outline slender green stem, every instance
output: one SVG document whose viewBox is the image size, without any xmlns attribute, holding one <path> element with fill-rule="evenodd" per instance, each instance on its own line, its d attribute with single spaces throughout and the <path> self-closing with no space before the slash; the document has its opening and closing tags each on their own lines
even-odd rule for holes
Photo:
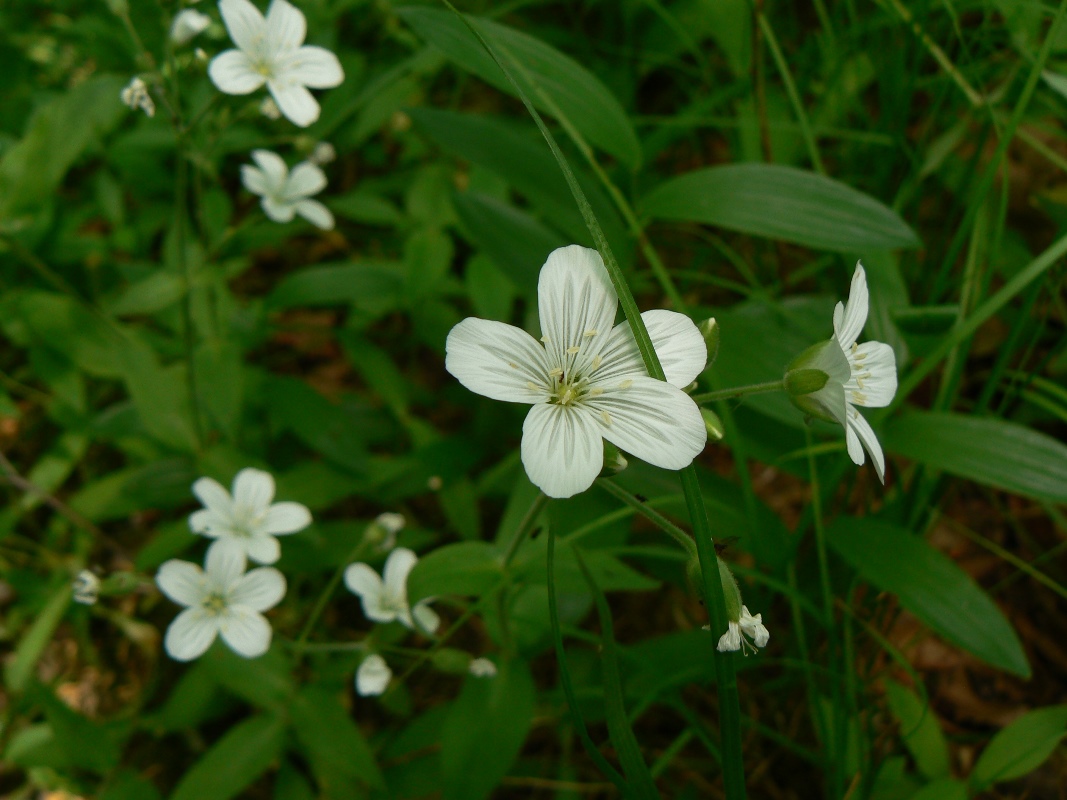
<svg viewBox="0 0 1067 800">
<path fill-rule="evenodd" d="M 314 626 L 325 609 L 333 593 L 342 579 L 344 572 L 350 564 L 358 560 L 366 546 L 362 539 L 359 544 L 355 546 L 342 563 L 338 566 L 330 580 L 319 595 L 312 610 L 295 642 L 294 647 L 298 653 L 303 653 L 307 647 L 307 640 Z"/>
<path fill-rule="evenodd" d="M 784 389 L 784 380 L 778 380 L 725 389 L 693 395 L 692 399 L 699 405 L 710 403 L 715 401 L 738 398 L 743 396 L 776 392 Z"/>
<path fill-rule="evenodd" d="M 618 485 L 615 481 L 604 478 L 598 478 L 596 484 L 654 523 L 680 545 L 689 557 L 696 557 L 696 548 L 692 538 L 680 528 L 672 523 L 664 516 L 651 508 L 645 503 Z"/>
<path fill-rule="evenodd" d="M 504 556 L 503 563 L 505 568 L 510 565 L 522 542 L 532 529 L 537 519 L 545 507 L 549 499 L 544 493 L 539 491 L 533 502 L 520 522 L 509 544 Z"/>
</svg>

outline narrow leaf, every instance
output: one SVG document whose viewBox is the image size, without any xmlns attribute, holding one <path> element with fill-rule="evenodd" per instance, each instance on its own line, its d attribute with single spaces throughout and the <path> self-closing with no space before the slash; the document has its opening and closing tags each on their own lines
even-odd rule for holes
<svg viewBox="0 0 1067 800">
<path fill-rule="evenodd" d="M 1029 712 L 1016 720 L 997 734 L 983 752 L 975 766 L 971 781 L 976 789 L 983 790 L 995 782 L 1012 780 L 1024 776 L 1037 768 L 1052 754 L 1067 732 L 1067 705 L 1058 705 Z"/>
<path fill-rule="evenodd" d="M 170 800 L 227 800 L 238 795 L 268 769 L 281 754 L 285 740 L 285 727 L 281 718 L 273 715 L 257 715 L 234 726 L 202 757 L 185 774 L 175 790 L 170 796 Z"/>
</svg>

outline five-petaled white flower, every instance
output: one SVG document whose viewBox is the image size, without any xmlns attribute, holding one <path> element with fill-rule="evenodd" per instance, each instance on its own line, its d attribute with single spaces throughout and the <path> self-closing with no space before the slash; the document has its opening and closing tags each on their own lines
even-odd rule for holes
<svg viewBox="0 0 1067 800">
<path fill-rule="evenodd" d="M 641 314 L 668 380 L 655 380 L 647 374 L 628 322 L 614 325 L 618 300 L 598 251 L 574 245 L 554 250 L 541 270 L 538 288 L 538 311 L 542 336 L 540 343 L 524 330 L 501 322 L 468 317 L 453 328 L 446 342 L 446 369 L 470 390 L 493 399 L 532 405 L 523 425 L 521 457 L 530 480 L 550 497 L 566 498 L 588 489 L 603 467 L 603 439 L 655 466 L 678 470 L 688 465 L 703 449 L 708 436 L 697 405 L 680 389 L 690 384 L 706 366 L 707 348 L 698 328 L 687 316 L 667 310 L 651 310 Z"/>
<path fill-rule="evenodd" d="M 769 639 L 769 633 L 767 629 L 762 623 L 762 614 L 751 615 L 747 607 L 742 605 L 739 620 L 728 622 L 728 631 L 721 636 L 717 645 L 717 649 L 722 652 L 740 650 L 747 655 L 748 649 L 752 649 L 765 647 Z"/>
<path fill-rule="evenodd" d="M 275 536 L 299 532 L 312 522 L 310 512 L 304 505 L 294 502 L 272 503 L 275 491 L 274 479 L 269 473 L 253 468 L 247 468 L 240 471 L 233 480 L 233 496 L 214 479 L 205 477 L 197 480 L 193 485 L 193 491 L 205 507 L 189 516 L 189 525 L 192 531 L 216 539 L 210 550 L 227 549 L 262 564 L 274 563 L 280 557 L 280 546 Z"/>
<path fill-rule="evenodd" d="M 258 166 L 242 165 L 241 170 L 242 182 L 248 190 L 262 197 L 261 206 L 269 218 L 280 223 L 290 222 L 297 213 L 319 228 L 327 230 L 334 228 L 333 214 L 321 202 L 309 198 L 323 189 L 327 182 L 325 175 L 319 167 L 306 162 L 299 163 L 290 172 L 282 158 L 271 151 L 257 149 L 252 152 L 252 157 Z"/>
<path fill-rule="evenodd" d="M 242 552 L 214 547 L 208 550 L 204 570 L 194 563 L 173 559 L 162 564 L 156 576 L 156 582 L 162 592 L 173 601 L 188 607 L 172 621 L 166 633 L 164 647 L 171 657 L 180 661 L 189 661 L 203 654 L 218 635 L 238 654 L 248 658 L 260 657 L 269 647 L 272 633 L 270 625 L 261 613 L 275 606 L 285 594 L 286 583 L 282 573 L 271 567 L 260 567 L 245 573 L 246 560 Z"/>
<path fill-rule="evenodd" d="M 430 598 L 421 600 L 412 609 L 408 601 L 406 583 L 408 576 L 418 559 L 414 552 L 406 548 L 396 548 L 387 558 L 381 578 L 369 565 L 361 563 L 351 564 L 344 573 L 344 581 L 349 590 L 360 596 L 365 616 L 374 622 L 383 623 L 398 621 L 412 630 L 418 629 L 430 634 L 435 633 L 440 623 L 439 617 L 429 606 Z"/>
<path fill-rule="evenodd" d="M 338 86 L 345 78 L 337 56 L 322 47 L 303 45 L 306 34 L 305 15 L 285 0 L 272 0 L 266 17 L 248 0 L 220 0 L 219 7 L 226 27 L 237 48 L 225 51 L 214 58 L 209 67 L 209 75 L 218 89 L 229 94 L 242 95 L 251 93 L 265 84 L 283 114 L 295 124 L 305 127 L 316 121 L 320 112 L 319 105 L 307 88 L 330 88 Z"/>
<path fill-rule="evenodd" d="M 392 671 L 382 656 L 375 654 L 370 654 L 362 661 L 357 671 L 355 679 L 355 685 L 357 693 L 362 696 L 376 696 L 384 693 L 392 676 Z"/>
<path fill-rule="evenodd" d="M 874 341 L 857 344 L 857 339 L 867 320 L 869 297 L 864 268 L 857 262 L 847 303 L 837 303 L 833 319 L 835 336 L 849 362 L 850 376 L 844 383 L 846 440 L 848 453 L 855 464 L 861 465 L 865 462 L 864 447 L 870 455 L 880 481 L 884 483 L 885 463 L 882 449 L 872 428 L 854 406 L 885 407 L 891 402 L 897 390 L 897 371 L 894 351 L 890 345 Z"/>
<path fill-rule="evenodd" d="M 170 31 L 170 37 L 176 44 L 181 45 L 190 41 L 210 26 L 212 18 L 194 9 L 184 9 L 174 17 Z"/>
</svg>

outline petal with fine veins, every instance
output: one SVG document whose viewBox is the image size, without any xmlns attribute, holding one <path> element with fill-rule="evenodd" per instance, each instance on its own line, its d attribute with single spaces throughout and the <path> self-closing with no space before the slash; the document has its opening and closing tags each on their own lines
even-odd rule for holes
<svg viewBox="0 0 1067 800">
<path fill-rule="evenodd" d="M 225 26 L 232 40 L 241 50 L 252 52 L 261 47 L 266 30 L 266 22 L 260 11 L 248 0 L 220 0 L 219 7 Z"/>
<path fill-rule="evenodd" d="M 848 356 L 851 365 L 852 377 L 845 384 L 846 395 L 850 402 L 869 407 L 885 407 L 892 401 L 897 389 L 897 373 L 894 350 L 888 344 L 871 341 L 857 346 Z"/>
<path fill-rule="evenodd" d="M 294 81 L 309 87 L 319 89 L 336 87 L 344 81 L 344 73 L 340 63 L 335 54 L 324 48 L 316 46 L 304 46 L 294 53 L 279 75 L 280 79 Z"/>
<path fill-rule="evenodd" d="M 266 41 L 269 53 L 282 53 L 300 48 L 306 36 L 306 22 L 304 14 L 297 9 L 286 0 L 273 0 L 268 10 L 265 21 Z"/>
<path fill-rule="evenodd" d="M 218 629 L 216 620 L 201 608 L 188 608 L 180 613 L 171 623 L 167 630 L 164 641 L 164 648 L 171 657 L 179 661 L 188 661 L 196 658 L 204 653 L 215 639 Z"/>
<path fill-rule="evenodd" d="M 211 62 L 208 69 L 209 76 L 217 88 L 224 93 L 235 95 L 243 95 L 248 94 L 260 88 L 266 81 L 265 76 L 255 69 L 249 57 L 241 50 L 231 49 L 217 55 Z"/>
<path fill-rule="evenodd" d="M 318 103 L 307 88 L 299 83 L 293 82 L 286 75 L 286 80 L 274 79 L 266 81 L 268 88 L 283 115 L 295 124 L 301 127 L 307 127 L 318 119 L 320 112 L 320 108 Z"/>
<path fill-rule="evenodd" d="M 667 382 L 680 388 L 687 386 L 704 370 L 707 362 L 707 346 L 697 326 L 685 314 L 659 309 L 644 312 L 641 316 L 663 368 Z M 595 375 L 597 380 L 619 380 L 636 375 L 648 375 L 628 321 L 624 321 L 615 327 L 600 353 L 603 363 Z"/>
<path fill-rule="evenodd" d="M 834 314 L 834 328 L 835 334 L 842 348 L 847 351 L 856 341 L 865 324 L 868 314 L 869 297 L 864 268 L 858 261 L 852 280 L 847 304 L 837 303 Z"/>
<path fill-rule="evenodd" d="M 580 493 L 589 487 L 598 475 L 603 465 L 603 446 L 601 434 L 590 410 L 577 407 L 569 407 L 553 404 L 539 404 L 532 407 L 524 422 L 521 446 L 521 457 L 529 479 L 550 497 L 565 498 Z"/>
<path fill-rule="evenodd" d="M 588 405 L 595 415 L 601 435 L 623 450 L 655 466 L 675 470 L 685 467 L 703 450 L 707 439 L 707 432 L 698 408 L 691 398 L 675 386 L 646 376 L 638 376 L 627 380 L 627 388 L 605 388 L 605 393 L 589 400 Z"/>
<path fill-rule="evenodd" d="M 281 572 L 271 567 L 261 567 L 250 571 L 239 579 L 231 591 L 229 599 L 231 604 L 235 606 L 245 606 L 257 612 L 263 612 L 275 606 L 284 597 L 286 590 L 286 581 Z"/>
<path fill-rule="evenodd" d="M 201 602 L 205 593 L 205 578 L 203 570 L 197 565 L 192 563 L 175 559 L 171 559 L 160 566 L 155 579 L 160 590 L 171 600 L 185 606 L 195 606 Z"/>
<path fill-rule="evenodd" d="M 244 468 L 235 476 L 233 487 L 234 503 L 242 508 L 260 511 L 266 510 L 270 505 L 275 493 L 275 484 L 272 475 L 265 471 L 253 468 Z"/>
<path fill-rule="evenodd" d="M 500 322 L 471 317 L 462 321 L 451 330 L 446 341 L 446 369 L 469 390 L 492 399 L 527 404 L 544 402 L 548 396 L 547 384 L 550 367 L 545 349 L 531 336 L 519 328 Z"/>
<path fill-rule="evenodd" d="M 221 615 L 218 622 L 219 632 L 225 642 L 238 654 L 247 658 L 254 658 L 264 654 L 269 649 L 272 633 L 270 625 L 262 615 L 250 609 L 238 607 L 229 609 Z"/>
<path fill-rule="evenodd" d="M 613 326 L 617 307 L 617 298 L 598 251 L 576 245 L 572 245 L 552 251 L 540 273 L 538 287 L 538 311 L 541 331 L 553 366 L 561 366 L 566 373 L 577 360 L 587 362 L 599 352 Z"/>
<path fill-rule="evenodd" d="M 864 463 L 863 453 L 859 446 L 860 442 L 870 455 L 880 481 L 884 484 L 885 465 L 884 456 L 881 446 L 873 430 L 865 418 L 853 408 L 849 408 L 848 423 L 846 430 L 846 440 L 850 457 L 858 466 Z"/>
</svg>

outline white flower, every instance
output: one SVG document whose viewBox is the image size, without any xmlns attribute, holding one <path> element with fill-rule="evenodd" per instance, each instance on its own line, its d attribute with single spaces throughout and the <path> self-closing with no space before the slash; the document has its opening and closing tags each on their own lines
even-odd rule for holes
<svg viewBox="0 0 1067 800">
<path fill-rule="evenodd" d="M 429 606 L 431 599 L 424 599 L 411 608 L 408 603 L 406 582 L 408 576 L 418 559 L 414 552 L 406 548 L 397 548 L 387 558 L 381 578 L 369 565 L 361 563 L 351 564 L 344 573 L 344 581 L 349 590 L 360 596 L 365 616 L 374 622 L 383 623 L 398 621 L 412 630 L 419 629 L 430 634 L 435 633 L 440 623 L 439 617 Z"/>
<path fill-rule="evenodd" d="M 305 162 L 296 165 L 290 173 L 281 157 L 270 151 L 259 149 L 252 152 L 252 157 L 258 166 L 242 165 L 241 170 L 242 182 L 248 190 L 262 197 L 261 206 L 269 218 L 276 222 L 283 223 L 291 221 L 296 213 L 320 228 L 328 230 L 334 228 L 333 214 L 320 202 L 309 198 L 326 187 L 327 180 L 322 170 L 312 164 Z"/>
<path fill-rule="evenodd" d="M 153 117 L 155 112 L 155 105 L 149 93 L 148 88 L 144 81 L 140 77 L 132 79 L 128 85 L 120 92 L 120 100 L 133 110 L 140 109 L 149 117 Z"/>
<path fill-rule="evenodd" d="M 206 508 L 189 515 L 189 526 L 193 532 L 217 539 L 210 550 L 227 549 L 238 552 L 255 562 L 267 564 L 276 562 L 280 555 L 280 546 L 275 536 L 296 533 L 311 523 L 310 511 L 303 505 L 295 502 L 272 503 L 275 491 L 274 479 L 269 473 L 253 468 L 245 468 L 234 477 L 232 495 L 214 479 L 203 477 L 194 482 L 192 490 Z"/>
<path fill-rule="evenodd" d="M 275 606 L 286 593 L 286 581 L 279 571 L 270 567 L 261 567 L 245 573 L 245 558 L 242 552 L 212 546 L 206 557 L 206 571 L 193 563 L 172 559 L 161 565 L 156 577 L 157 585 L 166 596 L 175 602 L 188 607 L 173 620 L 166 633 L 164 647 L 171 657 L 180 661 L 189 661 L 203 654 L 219 633 L 230 648 L 244 657 L 251 658 L 264 654 L 269 647 L 272 633 L 270 625 L 261 613 Z"/>
<path fill-rule="evenodd" d="M 271 120 L 278 120 L 281 116 L 281 112 L 276 103 L 272 97 L 265 97 L 260 105 L 260 113 L 264 116 Z"/>
<path fill-rule="evenodd" d="M 493 662 L 486 658 L 478 658 L 471 661 L 468 670 L 471 675 L 480 678 L 493 678 L 497 673 L 497 667 Z"/>
<path fill-rule="evenodd" d="M 366 541 L 373 546 L 375 551 L 381 553 L 387 553 L 395 547 L 398 533 L 404 528 L 406 521 L 403 515 L 395 512 L 386 512 L 379 515 L 367 528 L 364 535 Z"/>
<path fill-rule="evenodd" d="M 96 603 L 98 599 L 101 581 L 94 573 L 88 570 L 81 570 L 72 582 L 73 600 L 78 603 L 86 605 L 92 605 Z"/>
<path fill-rule="evenodd" d="M 614 324 L 618 300 L 598 252 L 575 245 L 554 250 L 541 270 L 538 288 L 538 310 L 542 337 L 540 342 L 522 329 L 500 322 L 468 317 L 453 328 L 446 342 L 446 369 L 470 390 L 493 399 L 532 405 L 523 427 L 521 457 L 530 480 L 550 497 L 566 498 L 588 489 L 603 466 L 603 439 L 656 466 L 676 470 L 685 467 L 704 449 L 707 433 L 697 405 L 680 389 L 693 381 L 705 367 L 708 351 L 699 330 L 689 318 L 671 311 L 655 310 L 641 314 L 667 377 L 666 383 L 648 376 L 628 323 Z"/>
<path fill-rule="evenodd" d="M 838 302 L 834 314 L 834 326 L 835 336 L 848 361 L 851 373 L 849 379 L 844 383 L 846 440 L 848 452 L 855 464 L 861 465 L 865 462 L 864 447 L 870 454 L 880 481 L 884 483 L 885 463 L 882 449 L 870 425 L 853 406 L 884 407 L 891 403 L 897 388 L 897 374 L 894 350 L 887 344 L 879 342 L 866 342 L 860 345 L 856 341 L 867 320 L 869 296 L 864 270 L 861 263 L 857 262 L 847 303 Z"/>
<path fill-rule="evenodd" d="M 769 639 L 769 632 L 762 622 L 762 614 L 752 616 L 746 606 L 742 606 L 738 621 L 728 621 L 728 631 L 720 637 L 717 648 L 721 652 L 742 650 L 747 656 L 747 650 L 765 647 Z"/>
<path fill-rule="evenodd" d="M 308 157 L 308 161 L 317 166 L 323 166 L 336 160 L 337 155 L 334 146 L 328 142 L 319 142 Z"/>
<path fill-rule="evenodd" d="M 176 44 L 181 45 L 190 41 L 210 26 L 211 18 L 207 15 L 193 9 L 184 9 L 174 17 L 170 31 L 170 37 Z"/>
<path fill-rule="evenodd" d="M 306 34 L 306 20 L 301 12 L 285 0 L 273 0 L 266 17 L 248 0 L 220 0 L 219 7 L 224 23 L 237 48 L 225 51 L 214 58 L 209 67 L 209 76 L 219 90 L 229 94 L 242 95 L 251 93 L 265 84 L 284 115 L 295 124 L 305 127 L 316 121 L 320 112 L 319 105 L 307 88 L 329 88 L 338 86 L 344 79 L 342 67 L 334 54 L 321 47 L 303 45 Z"/>
<path fill-rule="evenodd" d="M 365 658 L 358 668 L 355 679 L 356 692 L 362 696 L 376 696 L 384 693 L 392 676 L 392 672 L 384 659 L 379 654 L 371 654 Z"/>
</svg>

